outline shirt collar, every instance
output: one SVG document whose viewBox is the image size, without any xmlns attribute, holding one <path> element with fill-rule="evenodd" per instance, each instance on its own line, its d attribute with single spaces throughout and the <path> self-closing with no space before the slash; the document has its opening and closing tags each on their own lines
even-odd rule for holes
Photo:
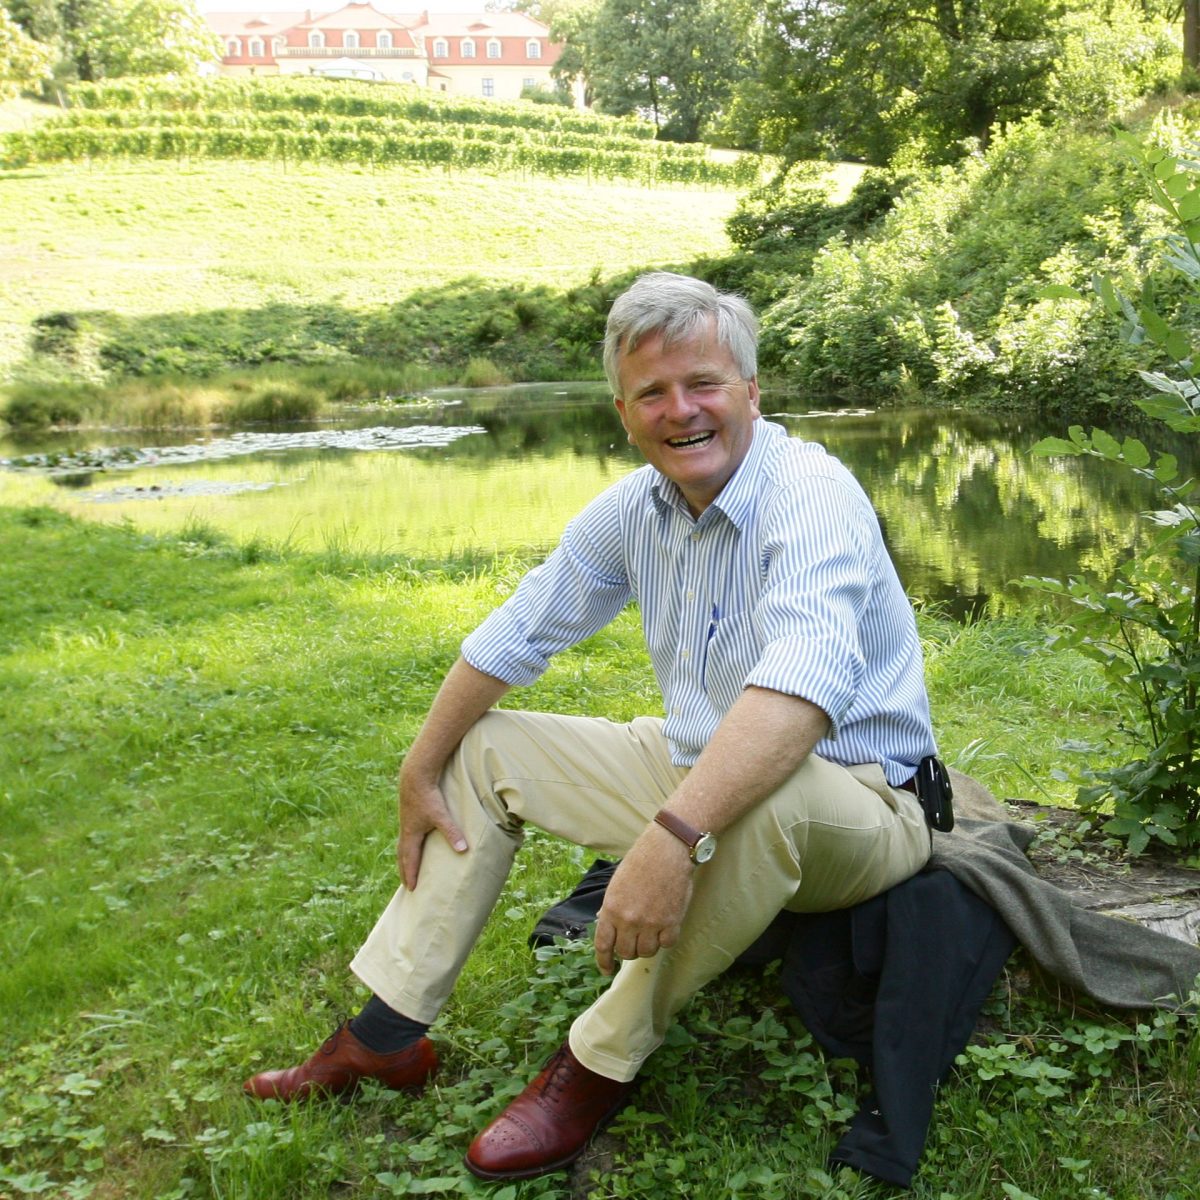
<svg viewBox="0 0 1200 1200">
<path fill-rule="evenodd" d="M 754 421 L 752 428 L 752 441 L 744 459 L 728 482 L 699 520 L 713 519 L 707 515 L 715 509 L 724 515 L 736 528 L 741 529 L 752 510 L 759 490 L 758 481 L 770 445 L 778 436 L 787 436 L 780 426 L 768 422 L 760 417 Z M 657 471 L 649 492 L 660 516 L 665 516 L 672 510 L 679 511 L 692 519 L 684 497 L 674 482 Z"/>
</svg>

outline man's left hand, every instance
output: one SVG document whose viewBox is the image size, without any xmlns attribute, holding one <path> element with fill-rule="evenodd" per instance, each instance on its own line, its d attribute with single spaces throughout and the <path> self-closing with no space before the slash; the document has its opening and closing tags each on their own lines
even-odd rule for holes
<svg viewBox="0 0 1200 1200">
<path fill-rule="evenodd" d="M 594 935 L 596 960 L 602 974 L 613 975 L 617 960 L 652 957 L 661 949 L 673 946 L 678 940 L 683 919 L 692 896 L 694 867 L 682 843 L 656 825 L 650 825 L 623 859 L 606 888 L 604 901 L 598 916 Z"/>
</svg>

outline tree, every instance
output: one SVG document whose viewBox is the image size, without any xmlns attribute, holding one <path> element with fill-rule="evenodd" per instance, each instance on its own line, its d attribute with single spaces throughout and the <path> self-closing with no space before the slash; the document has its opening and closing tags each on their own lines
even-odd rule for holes
<svg viewBox="0 0 1200 1200">
<path fill-rule="evenodd" d="M 217 38 L 189 0 L 94 0 L 92 7 L 94 17 L 87 32 L 86 51 L 96 78 L 174 73 L 193 74 L 201 62 L 219 60 L 221 48 Z"/>
<path fill-rule="evenodd" d="M 22 90 L 36 88 L 51 72 L 54 56 L 51 48 L 29 36 L 4 7 L 0 6 L 0 99 L 6 99 L 17 94 Z"/>
<path fill-rule="evenodd" d="M 985 142 L 993 123 L 1008 115 L 1023 115 L 1028 111 L 1034 82 L 1051 68 L 1054 46 L 1047 36 L 1048 0 L 859 0 L 853 3 L 824 0 L 768 0 L 762 48 L 763 78 L 790 118 L 785 129 L 775 122 L 773 141 L 784 135 L 783 144 L 765 147 L 793 156 L 832 152 L 886 163 L 900 145 L 917 138 L 943 147 L 969 136 Z"/>
<path fill-rule="evenodd" d="M 593 5 L 560 12 L 551 31 L 566 39 L 570 59 L 560 73 L 577 67 L 599 110 L 615 115 L 643 113 L 655 123 L 661 137 L 681 141 L 698 141 L 707 123 L 720 111 L 742 69 L 741 51 L 745 40 L 745 21 L 741 7 L 716 0 L 599 0 Z"/>
<path fill-rule="evenodd" d="M 1161 17 L 1117 0 L 766 0 L 757 57 L 760 64 L 756 94 L 741 88 L 732 108 L 743 109 L 740 128 L 754 130 L 760 148 L 795 158 L 827 155 L 860 157 L 876 163 L 888 163 L 901 146 L 916 144 L 935 162 L 959 157 L 967 139 L 985 147 L 993 129 L 1047 108 L 1055 72 L 1067 37 L 1079 37 L 1080 17 L 1102 24 L 1117 22 L 1131 39 L 1126 54 L 1113 56 L 1114 70 L 1144 73 L 1143 29 L 1161 25 Z"/>
<path fill-rule="evenodd" d="M 10 0 L 14 19 L 28 35 L 53 48 L 58 59 L 55 75 L 89 81 L 119 76 L 171 73 L 193 73 L 201 62 L 220 59 L 220 43 L 196 9 L 193 0 Z"/>
</svg>

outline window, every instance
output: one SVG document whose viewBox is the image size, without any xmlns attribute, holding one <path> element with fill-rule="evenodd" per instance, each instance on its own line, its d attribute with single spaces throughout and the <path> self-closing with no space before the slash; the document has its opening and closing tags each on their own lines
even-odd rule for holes
<svg viewBox="0 0 1200 1200">
<path fill-rule="evenodd" d="M 522 80 L 523 89 L 535 89 L 538 87 L 538 83 L 536 79 L 532 77 L 527 77 Z"/>
<path fill-rule="evenodd" d="M 385 49 L 389 50 L 393 48 L 392 34 L 388 31 L 382 31 L 377 34 L 376 41 L 376 45 L 378 49 Z"/>
<path fill-rule="evenodd" d="M 475 58 L 475 42 L 471 39 L 462 39 L 460 50 L 462 58 Z"/>
<path fill-rule="evenodd" d="M 443 58 L 448 57 L 448 42 L 444 39 L 438 39 L 434 41 L 433 56 L 436 58 Z"/>
<path fill-rule="evenodd" d="M 487 57 L 490 59 L 497 59 L 501 58 L 502 54 L 501 44 L 499 39 L 490 39 L 487 43 Z"/>
<path fill-rule="evenodd" d="M 312 49 L 322 49 L 325 45 L 323 32 L 316 30 L 311 30 L 308 36 L 308 47 Z"/>
<path fill-rule="evenodd" d="M 493 97 L 495 93 L 494 83 L 494 79 L 488 77 L 482 78 L 482 95 L 485 97 Z"/>
<path fill-rule="evenodd" d="M 541 59 L 541 44 L 539 40 L 535 39 L 530 39 L 526 45 L 526 50 L 527 58 L 532 59 Z"/>
<path fill-rule="evenodd" d="M 252 38 L 249 42 L 249 46 L 248 53 L 250 57 L 264 57 L 264 44 L 261 38 Z"/>
<path fill-rule="evenodd" d="M 358 49 L 360 46 L 360 38 L 358 32 L 348 30 L 343 33 L 343 48 L 350 49 Z"/>
<path fill-rule="evenodd" d="M 226 48 L 227 56 L 232 57 L 241 57 L 241 46 L 240 39 L 234 38 L 230 38 L 226 44 Z"/>
</svg>

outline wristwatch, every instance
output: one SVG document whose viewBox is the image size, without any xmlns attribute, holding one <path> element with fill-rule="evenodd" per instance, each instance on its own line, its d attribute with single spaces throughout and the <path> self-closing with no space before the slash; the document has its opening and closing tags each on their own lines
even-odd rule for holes
<svg viewBox="0 0 1200 1200">
<path fill-rule="evenodd" d="M 694 864 L 700 865 L 709 861 L 713 856 L 717 847 L 717 838 L 710 832 L 700 832 L 677 816 L 665 809 L 661 809 L 655 814 L 654 821 L 678 838 L 688 847 L 690 858 Z"/>
</svg>

